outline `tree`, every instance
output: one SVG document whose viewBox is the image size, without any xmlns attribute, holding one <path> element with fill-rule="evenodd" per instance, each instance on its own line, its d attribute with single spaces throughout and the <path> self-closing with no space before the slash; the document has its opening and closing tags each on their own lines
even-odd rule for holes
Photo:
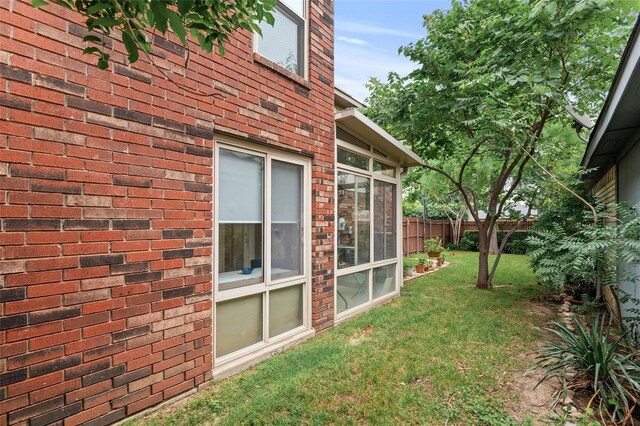
<svg viewBox="0 0 640 426">
<path fill-rule="evenodd" d="M 411 188 L 411 190 L 405 200 L 410 203 L 416 200 L 428 210 L 428 218 L 444 218 L 449 221 L 452 231 L 452 243 L 457 244 L 461 236 L 462 221 L 467 217 L 468 208 L 459 190 L 449 181 L 441 175 L 433 173 L 427 173 L 422 169 L 415 168 L 404 178 L 404 185 Z"/>
<path fill-rule="evenodd" d="M 187 32 L 198 41 L 200 48 L 207 52 L 211 52 L 216 44 L 220 54 L 224 55 L 224 44 L 232 32 L 239 29 L 244 29 L 261 34 L 259 23 L 264 20 L 273 26 L 274 18 L 271 12 L 275 6 L 275 0 L 238 0 L 232 1 L 210 0 L 49 0 L 59 5 L 79 13 L 86 19 L 85 23 L 87 30 L 94 33 L 84 37 L 84 41 L 94 45 L 84 48 L 84 53 L 98 55 L 97 66 L 102 69 L 107 69 L 110 55 L 104 49 L 103 38 L 97 35 L 109 36 L 112 32 L 119 32 L 128 54 L 129 63 L 138 61 L 140 48 L 147 54 L 151 51 L 151 43 L 147 35 L 148 31 L 158 31 L 164 35 L 170 29 L 180 40 L 183 46 L 188 49 Z M 49 4 L 44 0 L 32 0 L 33 7 L 42 7 Z"/>
<path fill-rule="evenodd" d="M 572 125 L 564 108 L 570 103 L 581 113 L 596 114 L 611 81 L 617 60 L 624 46 L 633 17 L 633 3 L 601 0 L 540 0 L 527 2 L 514 0 L 471 0 L 467 2 L 454 1 L 449 11 L 437 11 L 425 17 L 426 37 L 399 50 L 419 66 L 405 78 L 392 73 L 386 83 L 372 79 L 369 115 L 382 123 L 388 123 L 387 129 L 409 145 L 427 161 L 425 168 L 443 175 L 459 190 L 479 230 L 479 263 L 476 287 L 489 290 L 499 257 L 489 266 L 489 241 L 498 221 L 517 200 L 537 199 L 542 173 L 537 167 L 538 159 L 553 151 L 558 140 L 550 135 L 549 124 L 557 123 L 565 129 Z M 456 167 L 443 166 L 442 159 L 457 158 Z M 481 219 L 480 210 L 486 212 L 486 217 Z"/>
</svg>

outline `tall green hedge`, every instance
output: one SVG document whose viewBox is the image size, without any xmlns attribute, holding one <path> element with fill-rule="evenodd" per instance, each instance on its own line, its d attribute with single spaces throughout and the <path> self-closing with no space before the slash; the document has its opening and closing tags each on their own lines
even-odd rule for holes
<svg viewBox="0 0 640 426">
<path fill-rule="evenodd" d="M 509 239 L 504 249 L 504 253 L 511 254 L 526 254 L 528 248 L 527 246 L 526 239 L 529 235 L 529 231 L 515 231 Z M 479 231 L 465 231 L 465 232 L 457 245 L 452 244 L 447 247 L 449 250 L 478 251 L 479 249 Z M 497 235 L 499 244 L 507 233 L 509 231 L 498 231 Z"/>
</svg>

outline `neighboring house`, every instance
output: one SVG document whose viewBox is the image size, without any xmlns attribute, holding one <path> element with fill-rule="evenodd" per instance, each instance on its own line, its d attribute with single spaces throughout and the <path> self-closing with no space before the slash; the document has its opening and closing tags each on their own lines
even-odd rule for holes
<svg viewBox="0 0 640 426">
<path fill-rule="evenodd" d="M 153 65 L 144 59 L 128 67 L 122 43 L 106 38 L 113 60 L 108 70 L 98 70 L 94 57 L 82 55 L 84 30 L 79 16 L 52 4 L 37 11 L 25 0 L 0 3 L 0 346 L 0 424 L 110 424 L 223 377 L 399 293 L 401 252 L 400 202 L 402 170 L 421 160 L 356 110 L 361 104 L 333 87 L 333 2 L 329 0 L 289 0 L 278 3 L 275 29 L 264 28 L 264 39 L 239 31 L 227 44 L 225 57 L 203 53 L 193 44 L 188 69 L 184 68 L 186 52 L 174 39 L 154 36 Z M 279 38 L 281 24 L 297 37 Z"/>
<path fill-rule="evenodd" d="M 597 122 L 591 133 L 581 165 L 588 169 L 593 169 L 587 178 L 591 184 L 594 195 L 602 202 L 610 207 L 609 213 L 612 217 L 616 213 L 612 208 L 615 203 L 625 202 L 634 205 L 640 203 L 640 37 L 640 18 L 636 23 L 622 57 L 620 64 Z M 618 286 L 633 297 L 640 298 L 640 283 L 620 281 Z M 630 303 L 621 307 L 623 316 L 628 309 L 638 307 Z M 640 267 L 635 265 L 635 269 L 640 275 Z"/>
</svg>

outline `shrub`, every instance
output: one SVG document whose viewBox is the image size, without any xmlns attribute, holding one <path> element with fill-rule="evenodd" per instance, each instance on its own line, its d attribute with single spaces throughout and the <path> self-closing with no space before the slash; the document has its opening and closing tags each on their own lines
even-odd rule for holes
<svg viewBox="0 0 640 426">
<path fill-rule="evenodd" d="M 554 322 L 555 328 L 546 328 L 560 338 L 553 341 L 548 341 L 537 358 L 537 364 L 547 371 L 538 384 L 553 378 L 559 378 L 562 385 L 555 395 L 555 403 L 566 396 L 567 390 L 571 388 L 587 388 L 598 403 L 602 412 L 607 413 L 613 423 L 622 421 L 634 407 L 640 395 L 640 367 L 636 362 L 634 352 L 626 351 L 622 344 L 625 336 L 614 337 L 604 330 L 604 317 L 597 318 L 589 332 L 574 316 L 575 331 L 571 331 L 565 324 Z M 575 378 L 571 383 L 567 382 L 566 372 L 570 369 L 575 372 Z"/>
<path fill-rule="evenodd" d="M 528 245 L 526 241 L 530 231 L 514 231 L 507 242 L 503 252 L 507 254 L 526 254 L 528 249 Z M 466 251 L 479 251 L 479 231 L 466 231 L 463 235 L 456 249 Z M 498 231 L 497 235 L 499 244 L 508 232 L 508 231 Z M 452 249 L 449 245 L 448 249 Z"/>
<path fill-rule="evenodd" d="M 468 251 L 479 251 L 479 231 L 465 231 L 459 243 L 459 250 Z"/>
</svg>

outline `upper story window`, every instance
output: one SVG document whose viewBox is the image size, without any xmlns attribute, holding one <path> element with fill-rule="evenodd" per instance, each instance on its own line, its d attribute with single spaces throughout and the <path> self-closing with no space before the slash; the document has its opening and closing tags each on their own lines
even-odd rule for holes
<svg viewBox="0 0 640 426">
<path fill-rule="evenodd" d="M 273 27 L 263 21 L 260 25 L 263 38 L 257 37 L 257 50 L 260 55 L 301 76 L 304 75 L 305 30 L 306 10 L 305 0 L 278 0 L 273 14 L 275 21 Z"/>
</svg>

